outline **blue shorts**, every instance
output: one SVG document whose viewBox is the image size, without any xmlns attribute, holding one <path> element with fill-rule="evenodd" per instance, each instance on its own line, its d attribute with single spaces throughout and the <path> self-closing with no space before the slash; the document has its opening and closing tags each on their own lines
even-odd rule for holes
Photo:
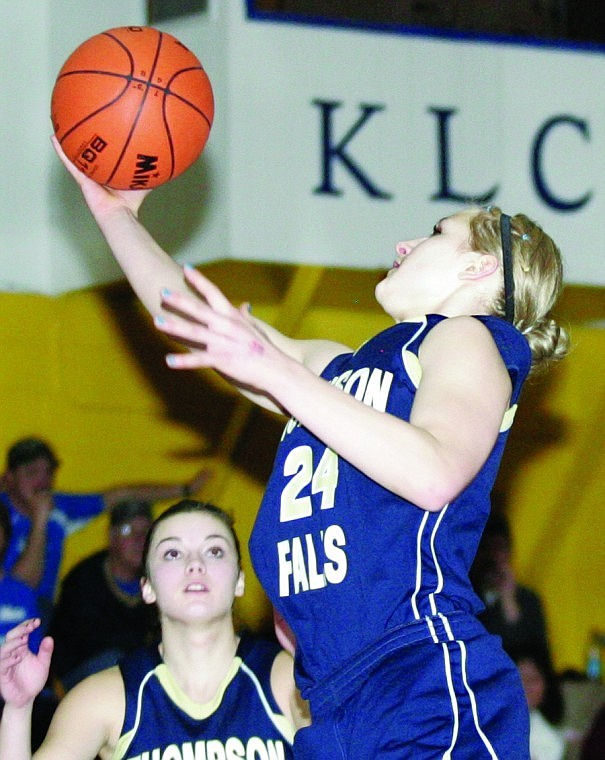
<svg viewBox="0 0 605 760">
<path fill-rule="evenodd" d="M 294 744 L 294 755 L 297 760 L 459 760 L 529 760 L 529 719 L 526 699 L 516 667 L 502 649 L 500 639 L 485 633 L 464 641 L 457 640 L 437 643 L 425 641 L 402 648 L 384 658 L 372 669 L 360 674 L 354 684 L 349 683 L 344 700 L 324 702 L 318 710 L 312 709 L 313 725 L 297 732 Z"/>
</svg>

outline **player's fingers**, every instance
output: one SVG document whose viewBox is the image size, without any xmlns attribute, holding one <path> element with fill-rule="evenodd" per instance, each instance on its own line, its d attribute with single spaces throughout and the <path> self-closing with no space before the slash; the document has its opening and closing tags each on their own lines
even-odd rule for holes
<svg viewBox="0 0 605 760">
<path fill-rule="evenodd" d="M 68 159 L 55 135 L 51 135 L 51 142 L 58 156 L 68 171 L 76 180 L 81 185 L 82 179 L 85 175 Z"/>
<path fill-rule="evenodd" d="M 183 319 L 159 315 L 154 318 L 154 323 L 157 329 L 177 341 L 193 347 L 201 347 L 205 346 L 209 333 L 208 329 L 204 324 Z"/>
<path fill-rule="evenodd" d="M 212 307 L 205 301 L 194 295 L 186 293 L 182 291 L 163 289 L 161 292 L 161 302 L 162 306 L 165 310 L 181 316 L 187 320 L 196 322 L 201 324 L 206 323 L 213 313 Z"/>
<path fill-rule="evenodd" d="M 25 640 L 18 640 L 14 639 L 10 641 L 5 641 L 5 642 L 0 649 L 0 661 L 5 664 L 8 660 L 11 665 L 24 656 L 28 650 L 27 643 L 27 639 L 25 636 Z"/>
<path fill-rule="evenodd" d="M 238 311 L 224 298 L 225 311 L 215 309 L 212 305 L 192 295 L 182 292 L 162 291 L 162 305 L 168 314 L 159 315 L 154 319 L 157 328 L 181 340 L 192 340 L 197 344 L 204 342 L 202 337 L 209 334 L 235 337 L 242 327 L 248 329 Z"/>
<path fill-rule="evenodd" d="M 187 353 L 170 353 L 165 356 L 166 364 L 172 369 L 183 370 L 213 368 L 213 364 L 210 359 L 209 355 L 204 351 L 193 350 Z"/>
<path fill-rule="evenodd" d="M 184 272 L 185 279 L 192 288 L 205 299 L 210 306 L 215 310 L 224 314 L 229 314 L 236 310 L 218 287 L 214 283 L 193 267 L 189 265 L 184 265 Z"/>
<path fill-rule="evenodd" d="M 30 618 L 27 619 L 8 631 L 5 638 L 5 642 L 27 638 L 27 636 L 39 626 L 41 622 L 39 618 Z"/>
<path fill-rule="evenodd" d="M 245 302 L 240 305 L 238 311 L 240 315 L 246 323 L 253 325 L 255 324 L 255 320 L 251 313 L 252 310 L 250 302 Z"/>
<path fill-rule="evenodd" d="M 49 665 L 51 661 L 52 655 L 54 648 L 54 641 L 52 637 L 48 636 L 41 641 L 38 653 L 38 657 L 44 664 Z"/>
</svg>

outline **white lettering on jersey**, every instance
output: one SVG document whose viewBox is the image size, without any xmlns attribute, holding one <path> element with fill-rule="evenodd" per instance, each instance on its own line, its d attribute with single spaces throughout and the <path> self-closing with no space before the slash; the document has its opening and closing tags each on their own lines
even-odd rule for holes
<svg viewBox="0 0 605 760">
<path fill-rule="evenodd" d="M 172 744 L 163 748 L 156 748 L 131 757 L 126 760 L 285 760 L 284 742 L 280 740 L 264 740 L 259 737 L 252 737 L 245 742 L 237 737 L 230 737 L 225 743 L 217 739 L 205 741 L 187 742 L 180 745 Z"/>
<path fill-rule="evenodd" d="M 279 595 L 283 597 L 325 587 L 328 584 L 334 585 L 342 582 L 346 576 L 348 564 L 345 551 L 346 539 L 343 529 L 338 525 L 331 525 L 321 533 L 321 553 L 327 560 L 320 566 L 313 534 L 307 534 L 303 537 L 297 536 L 289 540 L 280 541 L 277 545 L 279 569 Z"/>
<path fill-rule="evenodd" d="M 341 375 L 332 379 L 331 384 L 339 388 L 348 394 L 353 396 L 368 406 L 383 412 L 386 410 L 388 398 L 394 376 L 392 372 L 387 371 L 377 368 L 364 367 L 354 371 L 349 369 Z M 283 441 L 300 423 L 292 417 L 286 424 L 282 433 L 281 440 Z"/>
<path fill-rule="evenodd" d="M 393 373 L 377 368 L 372 369 L 365 367 L 354 371 L 349 370 L 332 380 L 332 384 L 361 401 L 368 406 L 383 412 L 386 410 L 388 397 L 394 376 Z"/>
<path fill-rule="evenodd" d="M 342 583 L 347 573 L 346 537 L 341 526 L 333 523 L 319 537 L 311 532 L 277 542 L 279 576 L 279 595 L 283 597 L 320 589 L 328 585 Z M 315 450 L 311 445 L 300 445 L 292 448 L 285 457 L 283 468 L 284 484 L 280 499 L 280 523 L 301 520 L 311 517 L 314 509 L 327 510 L 335 508 L 339 475 L 339 456 L 329 448 Z M 382 412 L 386 411 L 390 391 L 394 377 L 393 373 L 379 368 L 362 367 L 356 370 L 348 370 L 330 381 L 333 385 L 370 407 Z M 282 435 L 282 440 L 300 425 L 293 417 L 287 422 Z"/>
</svg>

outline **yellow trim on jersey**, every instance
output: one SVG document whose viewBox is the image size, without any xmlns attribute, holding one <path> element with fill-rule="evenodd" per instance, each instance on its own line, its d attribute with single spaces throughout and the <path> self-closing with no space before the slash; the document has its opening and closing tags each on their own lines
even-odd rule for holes
<svg viewBox="0 0 605 760">
<path fill-rule="evenodd" d="M 135 733 L 135 728 L 120 737 L 117 743 L 113 753 L 111 756 L 111 760 L 122 760 L 125 756 L 128 749 L 131 743 L 133 734 Z"/>
<path fill-rule="evenodd" d="M 422 376 L 422 367 L 419 359 L 417 355 L 406 348 L 425 330 L 428 323 L 427 315 L 416 320 L 405 320 L 408 321 L 419 321 L 419 327 L 404 345 L 401 352 L 403 365 L 409 378 L 417 390 Z"/>
<path fill-rule="evenodd" d="M 240 670 L 251 679 L 267 715 L 276 728 L 290 745 L 293 743 L 295 730 L 289 720 L 281 713 L 272 711 L 256 674 L 243 662 L 241 658 L 236 656 L 212 700 L 204 704 L 195 702 L 177 685 L 164 662 L 160 664 L 146 674 L 139 685 L 137 695 L 137 708 L 133 728 L 120 737 L 110 760 L 122 760 L 127 754 L 134 735 L 139 730 L 142 718 L 142 704 L 144 688 L 151 677 L 156 676 L 167 696 L 181 709 L 195 720 L 201 720 L 207 718 L 219 708 L 226 690 L 231 682 Z"/>
<path fill-rule="evenodd" d="M 141 715 L 141 706 L 142 694 L 147 683 L 154 673 L 154 670 L 150 670 L 146 674 L 139 685 L 137 692 L 137 706 L 134 724 L 131 730 L 124 734 L 119 738 L 110 760 L 122 760 L 128 751 L 133 737 L 138 730 L 140 725 Z"/>
<path fill-rule="evenodd" d="M 508 408 L 504 414 L 502 422 L 500 428 L 500 432 L 504 432 L 509 430 L 513 423 L 514 418 L 517 410 L 517 404 L 513 404 L 512 406 Z"/>
<path fill-rule="evenodd" d="M 237 673 L 242 663 L 241 658 L 235 656 L 229 669 L 212 700 L 206 703 L 199 703 L 190 698 L 175 681 L 166 665 L 162 663 L 156 667 L 155 674 L 167 695 L 178 707 L 195 720 L 202 720 L 213 714 L 221 704 L 225 691 Z"/>
<path fill-rule="evenodd" d="M 165 664 L 161 663 L 146 674 L 139 687 L 137 698 L 137 710 L 134 725 L 131 730 L 121 736 L 112 755 L 112 760 L 122 760 L 129 749 L 134 734 L 139 730 L 141 717 L 141 707 L 145 685 L 150 678 L 155 675 L 169 698 L 181 709 L 195 720 L 202 720 L 213 714 L 221 704 L 225 691 L 239 670 L 242 663 L 241 658 L 235 656 L 229 669 L 212 700 L 206 703 L 198 703 L 191 699 L 176 683 Z"/>
<path fill-rule="evenodd" d="M 408 350 L 402 350 L 402 356 L 404 367 L 410 379 L 415 387 L 418 388 L 422 375 L 422 367 L 416 354 Z"/>
<path fill-rule="evenodd" d="M 243 662 L 241 666 L 242 671 L 248 675 L 254 684 L 259 698 L 265 710 L 265 712 L 276 728 L 291 746 L 293 744 L 295 731 L 294 727 L 288 718 L 281 713 L 277 713 L 272 710 L 266 698 L 266 696 L 256 674 Z"/>
</svg>

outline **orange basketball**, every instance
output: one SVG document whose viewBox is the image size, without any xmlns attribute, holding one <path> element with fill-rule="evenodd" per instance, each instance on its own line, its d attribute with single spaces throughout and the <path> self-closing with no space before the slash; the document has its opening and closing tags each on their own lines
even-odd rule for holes
<svg viewBox="0 0 605 760">
<path fill-rule="evenodd" d="M 54 132 L 68 158 L 82 171 L 98 183 L 117 189 L 142 189 L 156 187 L 180 175 L 197 159 L 206 144 L 214 115 L 214 99 L 210 81 L 197 57 L 173 36 L 153 28 L 132 26 L 111 29 L 96 35 L 81 44 L 68 58 L 57 76 L 51 99 L 51 115 Z"/>
</svg>

